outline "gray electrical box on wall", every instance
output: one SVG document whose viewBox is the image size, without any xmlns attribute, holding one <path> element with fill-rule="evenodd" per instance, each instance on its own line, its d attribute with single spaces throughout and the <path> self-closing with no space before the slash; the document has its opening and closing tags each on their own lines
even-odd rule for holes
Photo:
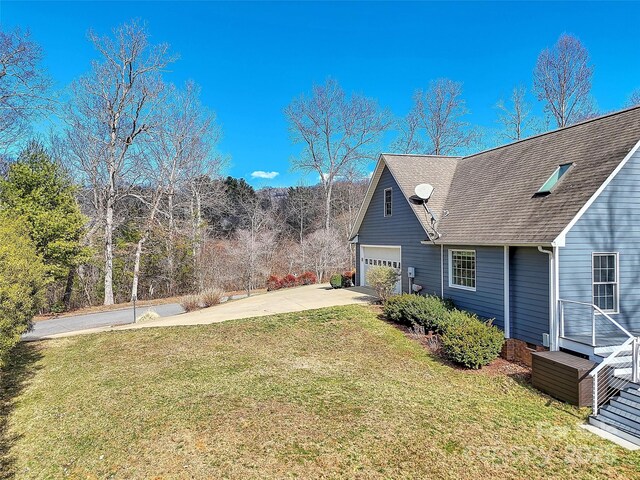
<svg viewBox="0 0 640 480">
<path fill-rule="evenodd" d="M 408 267 L 407 270 L 407 274 L 409 278 L 415 278 L 415 268 L 413 267 Z"/>
<path fill-rule="evenodd" d="M 548 333 L 544 333 L 542 334 L 543 346 L 548 348 L 550 345 L 550 337 Z"/>
</svg>

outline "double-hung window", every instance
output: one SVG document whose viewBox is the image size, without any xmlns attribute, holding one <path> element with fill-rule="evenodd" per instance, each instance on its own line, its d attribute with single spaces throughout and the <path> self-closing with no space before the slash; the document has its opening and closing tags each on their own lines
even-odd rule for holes
<svg viewBox="0 0 640 480">
<path fill-rule="evenodd" d="M 592 257 L 593 281 L 593 303 L 602 310 L 606 312 L 618 312 L 619 292 L 618 253 L 594 253 Z"/>
<path fill-rule="evenodd" d="M 393 215 L 392 214 L 392 188 L 388 188 L 384 190 L 384 215 L 385 217 Z"/>
<path fill-rule="evenodd" d="M 475 291 L 476 287 L 476 250 L 449 250 L 449 283 L 450 287 L 466 289 Z"/>
</svg>

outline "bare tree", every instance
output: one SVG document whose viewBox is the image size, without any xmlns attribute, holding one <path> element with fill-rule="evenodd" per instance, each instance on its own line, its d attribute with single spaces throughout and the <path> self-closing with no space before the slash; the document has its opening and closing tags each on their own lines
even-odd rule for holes
<svg viewBox="0 0 640 480">
<path fill-rule="evenodd" d="M 414 106 L 411 115 L 416 117 L 419 129 L 424 129 L 428 141 L 425 151 L 434 155 L 448 155 L 456 153 L 461 149 L 468 147 L 480 137 L 478 132 L 462 119 L 469 113 L 462 95 L 462 84 L 451 80 L 442 78 L 431 82 L 427 91 L 417 91 L 414 96 Z"/>
<path fill-rule="evenodd" d="M 30 122 L 38 115 L 51 110 L 53 105 L 50 95 L 51 81 L 40 64 L 43 56 L 40 47 L 30 39 L 30 33 L 17 29 L 9 32 L 0 30 L 0 147 L 5 148 L 9 147 L 17 138 L 30 130 Z"/>
<path fill-rule="evenodd" d="M 526 101 L 526 89 L 521 86 L 514 88 L 511 94 L 510 101 L 510 107 L 505 104 L 504 100 L 499 100 L 495 107 L 499 110 L 498 117 L 498 122 L 503 126 L 499 134 L 501 138 L 510 141 L 516 141 L 522 138 L 534 127 L 535 119 L 530 116 L 530 107 Z"/>
<path fill-rule="evenodd" d="M 556 122 L 558 127 L 563 127 L 576 121 L 577 117 L 584 117 L 585 112 L 592 109 L 590 94 L 593 68 L 589 63 L 589 53 L 577 37 L 569 34 L 562 34 L 552 48 L 543 50 L 539 55 L 533 75 L 533 83 L 538 99 L 545 102 L 545 110 L 552 115 Z"/>
<path fill-rule="evenodd" d="M 90 31 L 89 38 L 102 57 L 100 61 L 93 62 L 91 71 L 73 84 L 73 99 L 67 110 L 68 127 L 67 136 L 73 148 L 76 164 L 93 185 L 96 198 L 94 203 L 99 210 L 98 217 L 104 226 L 104 305 L 114 304 L 113 285 L 113 250 L 114 214 L 118 202 L 122 195 L 121 186 L 134 184 L 138 172 L 135 166 L 141 154 L 139 141 L 156 126 L 153 122 L 157 108 L 163 99 L 164 86 L 161 76 L 162 70 L 175 59 L 168 54 L 168 44 L 149 45 L 147 32 L 143 26 L 134 22 L 119 27 L 113 31 L 113 38 L 99 36 Z"/>
<path fill-rule="evenodd" d="M 631 94 L 627 102 L 627 106 L 630 107 L 636 106 L 640 105 L 640 89 L 635 89 Z"/>
<path fill-rule="evenodd" d="M 276 242 L 276 232 L 267 228 L 260 231 L 252 231 L 249 229 L 240 229 L 236 232 L 235 241 L 230 245 L 234 271 L 241 280 L 244 288 L 249 296 L 254 289 L 263 284 L 266 276 L 268 275 L 270 266 L 270 260 L 275 250 Z"/>
<path fill-rule="evenodd" d="M 333 272 L 342 271 L 349 266 L 349 249 L 346 242 L 335 241 L 342 237 L 342 233 L 335 230 L 331 229 L 320 229 L 307 236 L 304 242 L 304 247 L 307 254 L 306 258 L 308 262 L 304 266 L 305 270 L 310 270 L 316 273 L 318 282 L 326 281 Z"/>
<path fill-rule="evenodd" d="M 331 203 L 334 183 L 343 174 L 346 169 L 374 159 L 378 152 L 377 143 L 392 123 L 392 118 L 388 111 L 380 109 L 376 101 L 356 94 L 348 98 L 336 80 L 329 79 L 324 85 L 314 85 L 311 97 L 302 96 L 292 102 L 285 110 L 293 142 L 303 144 L 303 153 L 293 160 L 293 167 L 306 172 L 317 172 L 325 193 L 325 228 L 329 228 L 331 221 Z"/>
<path fill-rule="evenodd" d="M 392 143 L 391 148 L 393 152 L 406 154 L 413 153 L 424 153 L 426 146 L 420 135 L 420 118 L 415 109 L 413 109 L 403 118 L 396 121 L 396 127 L 400 133 L 396 140 Z"/>
<path fill-rule="evenodd" d="M 154 160 L 153 169 L 159 174 L 166 200 L 159 206 L 167 220 L 167 266 L 169 294 L 175 294 L 175 238 L 179 229 L 178 220 L 186 215 L 179 214 L 189 208 L 188 223 L 192 233 L 194 263 L 198 259 L 203 225 L 202 218 L 202 202 L 204 191 L 201 187 L 203 178 L 219 177 L 223 163 L 222 158 L 214 150 L 220 138 L 220 131 L 215 122 L 215 115 L 202 106 L 199 99 L 200 89 L 194 82 L 188 81 L 183 90 L 172 89 L 165 106 L 161 126 L 151 133 L 150 149 Z M 188 195 L 178 195 L 187 191 Z"/>
</svg>

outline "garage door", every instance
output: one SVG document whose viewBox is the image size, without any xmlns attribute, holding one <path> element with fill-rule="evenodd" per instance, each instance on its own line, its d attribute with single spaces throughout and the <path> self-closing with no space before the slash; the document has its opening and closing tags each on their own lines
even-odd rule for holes
<svg viewBox="0 0 640 480">
<path fill-rule="evenodd" d="M 368 269 L 373 266 L 387 266 L 398 269 L 399 274 L 402 272 L 401 259 L 401 247 L 373 246 L 360 246 L 360 270 L 361 272 L 360 285 L 367 285 L 366 280 L 366 273 Z M 398 281 L 396 288 L 396 293 L 401 293 L 401 281 Z"/>
</svg>

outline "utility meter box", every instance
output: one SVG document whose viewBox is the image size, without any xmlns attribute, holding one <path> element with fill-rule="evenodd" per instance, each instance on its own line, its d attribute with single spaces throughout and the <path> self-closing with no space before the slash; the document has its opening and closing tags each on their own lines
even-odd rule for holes
<svg viewBox="0 0 640 480">
<path fill-rule="evenodd" d="M 408 267 L 407 270 L 407 274 L 409 278 L 415 278 L 415 267 Z"/>
</svg>

